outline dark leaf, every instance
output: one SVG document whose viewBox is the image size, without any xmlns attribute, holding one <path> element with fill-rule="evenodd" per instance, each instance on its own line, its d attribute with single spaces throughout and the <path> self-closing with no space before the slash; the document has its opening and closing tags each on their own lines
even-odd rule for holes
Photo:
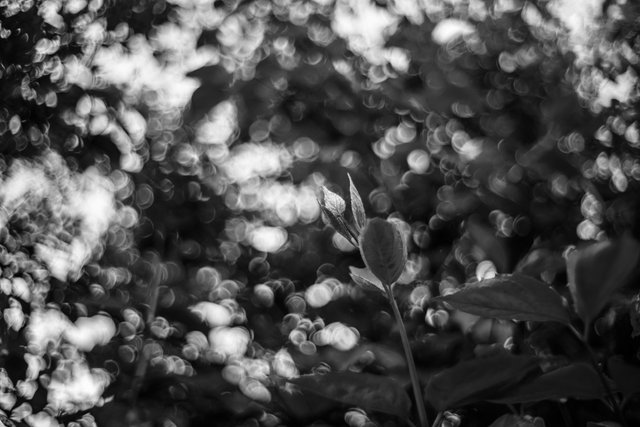
<svg viewBox="0 0 640 427">
<path fill-rule="evenodd" d="M 545 284 L 528 276 L 516 274 L 512 275 L 501 275 L 491 279 L 469 284 L 457 292 L 446 296 L 437 297 L 436 299 L 447 303 L 459 310 L 480 316 L 510 320 L 533 321 L 554 321 L 566 324 L 570 321 L 569 314 L 563 304 L 562 299 L 555 291 Z"/>
<path fill-rule="evenodd" d="M 395 381 L 387 377 L 364 373 L 346 372 L 332 372 L 322 375 L 315 374 L 301 376 L 290 381 L 300 389 L 303 393 L 315 395 L 351 406 L 355 406 L 388 414 L 406 417 L 409 412 L 411 404 L 408 396 L 404 389 Z"/>
<path fill-rule="evenodd" d="M 573 251 L 567 258 L 567 272 L 570 290 L 574 301 L 576 312 L 586 323 L 590 323 L 608 303 L 613 293 L 625 284 L 638 262 L 640 254 L 640 244 L 630 236 L 626 235 L 616 241 L 610 240 L 596 243 Z"/>
<path fill-rule="evenodd" d="M 227 71 L 226 71 L 224 67 L 218 64 L 201 67 L 186 74 L 187 77 L 195 78 L 199 79 L 203 83 L 209 84 L 219 89 L 227 89 L 231 84 L 233 80 L 233 75 Z"/>
<path fill-rule="evenodd" d="M 275 388 L 274 397 L 274 403 L 282 407 L 285 411 L 287 415 L 291 416 L 297 420 L 311 420 L 320 416 L 324 413 L 334 409 L 337 405 L 334 400 L 327 399 L 317 395 L 312 399 L 307 398 L 307 396 L 288 384 L 284 386 Z"/>
<path fill-rule="evenodd" d="M 544 421 L 540 418 L 535 418 L 510 414 L 505 414 L 494 421 L 489 427 L 544 427 L 545 425 Z"/>
<path fill-rule="evenodd" d="M 548 281 L 556 276 L 556 274 L 566 270 L 565 261 L 561 254 L 546 248 L 537 248 L 539 249 L 534 249 L 522 258 L 515 267 L 514 272 L 537 278 L 542 277 L 546 281 Z"/>
<path fill-rule="evenodd" d="M 353 281 L 358 285 L 366 289 L 375 289 L 380 291 L 385 292 L 384 287 L 378 278 L 371 273 L 371 271 L 365 268 L 357 268 L 352 266 L 349 267 L 350 271 L 350 275 Z"/>
<path fill-rule="evenodd" d="M 634 338 L 640 336 L 640 292 L 633 297 L 629 309 L 630 321 L 632 329 L 631 336 Z"/>
<path fill-rule="evenodd" d="M 360 251 L 364 261 L 369 270 L 385 285 L 390 285 L 398 279 L 403 271 L 407 258 L 407 250 L 400 232 L 391 222 L 378 218 L 374 218 L 367 223 L 362 233 L 360 240 Z"/>
<path fill-rule="evenodd" d="M 504 273 L 509 271 L 509 254 L 504 239 L 498 237 L 495 232 L 472 217 L 467 222 L 467 231 L 476 244 L 484 251 L 486 255 L 494 264 L 499 273 Z"/>
<path fill-rule="evenodd" d="M 366 215 L 361 197 L 357 189 L 354 184 L 350 174 L 348 174 L 350 185 L 350 201 L 354 224 L 356 231 L 359 232 L 364 228 L 366 221 Z"/>
<path fill-rule="evenodd" d="M 606 396 L 606 391 L 600 381 L 598 374 L 591 365 L 584 363 L 575 363 L 549 372 L 520 385 L 510 390 L 504 396 L 490 400 L 495 402 L 507 404 L 524 403 L 567 398 L 572 398 L 590 400 L 600 399 Z"/>
<path fill-rule="evenodd" d="M 432 367 L 438 366 L 443 367 L 450 366 L 459 361 L 462 356 L 465 349 L 465 337 L 457 332 L 445 333 L 431 333 L 422 335 L 418 340 L 412 342 L 412 346 L 415 359 L 418 363 L 426 364 Z"/>
<path fill-rule="evenodd" d="M 599 422 L 588 422 L 585 427 L 622 427 L 622 425 L 616 422 L 612 421 L 603 421 Z"/>
<path fill-rule="evenodd" d="M 624 361 L 622 357 L 618 356 L 614 356 L 609 359 L 607 364 L 609 372 L 614 381 L 619 389 L 626 398 L 636 393 L 640 392 L 640 367 L 635 365 L 630 364 Z"/>
<path fill-rule="evenodd" d="M 445 370 L 433 376 L 428 383 L 426 389 L 426 398 L 436 410 L 440 411 L 469 404 L 475 402 L 488 400 L 512 388 L 540 368 L 536 358 L 527 356 L 501 355 L 463 362 L 451 368 Z"/>
</svg>

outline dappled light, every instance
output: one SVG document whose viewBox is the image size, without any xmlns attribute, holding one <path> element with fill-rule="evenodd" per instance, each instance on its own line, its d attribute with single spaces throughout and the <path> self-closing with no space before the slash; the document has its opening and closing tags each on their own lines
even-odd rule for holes
<svg viewBox="0 0 640 427">
<path fill-rule="evenodd" d="M 0 311 L 0 424 L 10 426 L 282 426 L 315 425 L 382 426 L 615 425 L 627 427 L 638 423 L 640 307 L 637 280 L 640 199 L 639 56 L 638 6 L 629 1 L 411 0 L 164 0 L 160 1 L 42 0 L 0 2 Z"/>
</svg>

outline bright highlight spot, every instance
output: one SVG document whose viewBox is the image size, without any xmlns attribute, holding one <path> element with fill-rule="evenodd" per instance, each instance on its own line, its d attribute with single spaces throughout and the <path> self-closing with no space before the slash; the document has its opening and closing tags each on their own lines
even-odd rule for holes
<svg viewBox="0 0 640 427">
<path fill-rule="evenodd" d="M 318 308 L 322 307 L 331 301 L 332 297 L 332 291 L 330 287 L 324 283 L 317 283 L 312 285 L 306 290 L 305 294 L 305 298 L 309 306 L 314 308 Z"/>
<path fill-rule="evenodd" d="M 444 19 L 438 23 L 432 32 L 432 38 L 437 44 L 443 45 L 453 41 L 458 38 L 470 35 L 475 32 L 475 28 L 469 22 L 457 19 Z"/>
<path fill-rule="evenodd" d="M 66 341 L 75 346 L 82 351 L 91 351 L 97 345 L 106 345 L 116 333 L 116 327 L 112 319 L 103 315 L 97 315 L 90 317 L 81 317 L 76 320 L 75 327 L 69 327 L 64 332 L 64 337 Z"/>
<path fill-rule="evenodd" d="M 250 236 L 250 241 L 252 246 L 259 251 L 272 253 L 278 251 L 286 243 L 288 235 L 285 229 L 280 227 L 258 226 L 251 231 Z"/>
<path fill-rule="evenodd" d="M 210 327 L 227 326 L 232 323 L 232 314 L 228 308 L 219 304 L 203 301 L 189 308 L 195 314 Z"/>
<path fill-rule="evenodd" d="M 251 340 L 250 335 L 248 330 L 242 327 L 232 327 L 220 326 L 211 330 L 209 334 L 209 341 L 211 350 L 219 355 L 225 360 L 234 357 L 239 357 L 244 355 Z"/>
</svg>

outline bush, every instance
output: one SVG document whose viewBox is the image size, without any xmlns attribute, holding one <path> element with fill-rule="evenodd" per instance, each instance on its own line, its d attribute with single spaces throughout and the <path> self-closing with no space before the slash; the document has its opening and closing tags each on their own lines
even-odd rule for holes
<svg viewBox="0 0 640 427">
<path fill-rule="evenodd" d="M 381 425 L 633 425 L 638 423 L 640 300 L 638 292 L 638 223 L 637 27 L 638 7 L 629 2 L 603 1 L 600 9 L 563 2 L 462 2 L 148 1 L 118 2 L 41 0 L 4 2 L 0 7 L 0 169 L 3 184 L 0 190 L 0 302 L 5 322 L 1 343 L 0 406 L 3 425 L 56 425 Z M 575 25 L 574 11 L 589 25 L 587 32 Z"/>
</svg>

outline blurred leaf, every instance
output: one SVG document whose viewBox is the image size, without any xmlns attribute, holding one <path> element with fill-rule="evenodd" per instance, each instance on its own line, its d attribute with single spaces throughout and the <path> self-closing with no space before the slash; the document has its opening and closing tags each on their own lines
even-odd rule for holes
<svg viewBox="0 0 640 427">
<path fill-rule="evenodd" d="M 445 302 L 462 311 L 477 315 L 508 320 L 514 319 L 524 321 L 554 321 L 566 324 L 570 321 L 569 314 L 563 304 L 562 299 L 555 291 L 545 284 L 533 278 L 517 274 L 504 275 L 474 283 L 467 284 L 464 288 L 452 294 L 435 298 L 440 301 Z"/>
<path fill-rule="evenodd" d="M 639 392 L 640 392 L 640 367 L 625 362 L 621 356 L 614 356 L 608 359 L 607 366 L 610 374 L 620 391 L 626 397 L 628 397 Z"/>
<path fill-rule="evenodd" d="M 521 416 L 512 414 L 505 414 L 494 421 L 489 427 L 544 427 L 545 425 L 543 419 L 538 417 L 534 418 Z"/>
<path fill-rule="evenodd" d="M 459 333 L 440 333 L 425 334 L 411 344 L 416 362 L 428 365 L 432 367 L 439 366 L 450 366 L 461 358 L 465 343 L 465 337 Z"/>
<path fill-rule="evenodd" d="M 631 336 L 634 338 L 640 335 L 640 293 L 637 293 L 633 298 L 630 305 L 629 309 L 630 321 L 632 328 L 632 332 Z"/>
<path fill-rule="evenodd" d="M 509 253 L 506 245 L 503 239 L 498 237 L 494 230 L 480 223 L 472 216 L 467 222 L 467 230 L 474 241 L 485 253 L 490 260 L 494 263 L 498 272 L 503 273 L 509 271 Z"/>
<path fill-rule="evenodd" d="M 205 66 L 191 71 L 185 74 L 188 77 L 199 79 L 204 84 L 209 84 L 220 89 L 227 89 L 231 84 L 233 80 L 233 75 L 226 71 L 224 67 L 218 64 Z"/>
<path fill-rule="evenodd" d="M 385 286 L 390 285 L 396 281 L 402 273 L 407 260 L 407 250 L 403 239 L 400 232 L 391 222 L 378 218 L 374 218 L 368 222 L 363 231 L 360 240 L 360 252 L 365 263 L 368 268 Z"/>
<path fill-rule="evenodd" d="M 367 409 L 406 418 L 411 406 L 409 397 L 403 388 L 395 381 L 387 377 L 364 373 L 344 372 L 332 372 L 322 375 L 315 374 L 302 376 L 289 381 L 304 392 L 339 402 L 345 405 L 361 407 Z"/>
<path fill-rule="evenodd" d="M 274 399 L 276 403 L 283 407 L 287 415 L 291 416 L 298 420 L 311 420 L 320 416 L 324 413 L 334 409 L 336 405 L 335 400 L 328 399 L 321 396 L 316 395 L 314 399 L 310 399 L 304 394 L 292 389 L 291 385 L 287 385 L 283 387 L 277 387 L 274 394 Z"/>
<path fill-rule="evenodd" d="M 428 383 L 425 392 L 426 398 L 436 410 L 440 411 L 469 404 L 476 402 L 489 400 L 508 391 L 539 369 L 538 360 L 534 357 L 526 356 L 500 355 L 463 362 L 451 368 L 445 370 L 433 376 Z"/>
<path fill-rule="evenodd" d="M 585 427 L 622 427 L 622 425 L 616 422 L 612 421 L 603 421 L 599 422 L 588 422 Z"/>
<path fill-rule="evenodd" d="M 355 228 L 358 233 L 364 228 L 366 221 L 366 215 L 361 197 L 357 189 L 354 184 L 350 174 L 348 174 L 350 185 L 350 199 L 351 209 L 353 217 Z"/>
<path fill-rule="evenodd" d="M 260 413 L 263 408 L 263 406 L 255 401 L 236 391 L 220 394 L 218 398 L 230 413 L 237 417 L 246 417 Z"/>
<path fill-rule="evenodd" d="M 366 289 L 375 289 L 380 291 L 385 292 L 384 287 L 380 281 L 369 269 L 365 268 L 358 268 L 351 266 L 349 267 L 351 279 L 358 285 Z"/>
<path fill-rule="evenodd" d="M 544 281 L 550 281 L 545 277 L 552 278 L 558 273 L 566 269 L 565 261 L 559 253 L 546 248 L 537 248 L 539 249 L 534 249 L 523 257 L 522 258 L 515 267 L 514 272 L 537 278 L 543 276 Z"/>
<path fill-rule="evenodd" d="M 499 403 L 510 404 L 535 402 L 545 400 L 572 398 L 590 400 L 600 399 L 606 396 L 606 392 L 599 378 L 598 374 L 591 365 L 584 363 L 576 363 L 551 371 L 513 388 L 503 397 L 490 400 Z"/>
<path fill-rule="evenodd" d="M 591 323 L 607 304 L 615 291 L 625 285 L 630 275 L 637 265 L 640 254 L 640 244 L 627 234 L 618 240 L 609 240 L 592 244 L 575 250 L 567 256 L 567 271 L 569 286 L 574 302 L 576 311 L 585 323 Z"/>
</svg>

